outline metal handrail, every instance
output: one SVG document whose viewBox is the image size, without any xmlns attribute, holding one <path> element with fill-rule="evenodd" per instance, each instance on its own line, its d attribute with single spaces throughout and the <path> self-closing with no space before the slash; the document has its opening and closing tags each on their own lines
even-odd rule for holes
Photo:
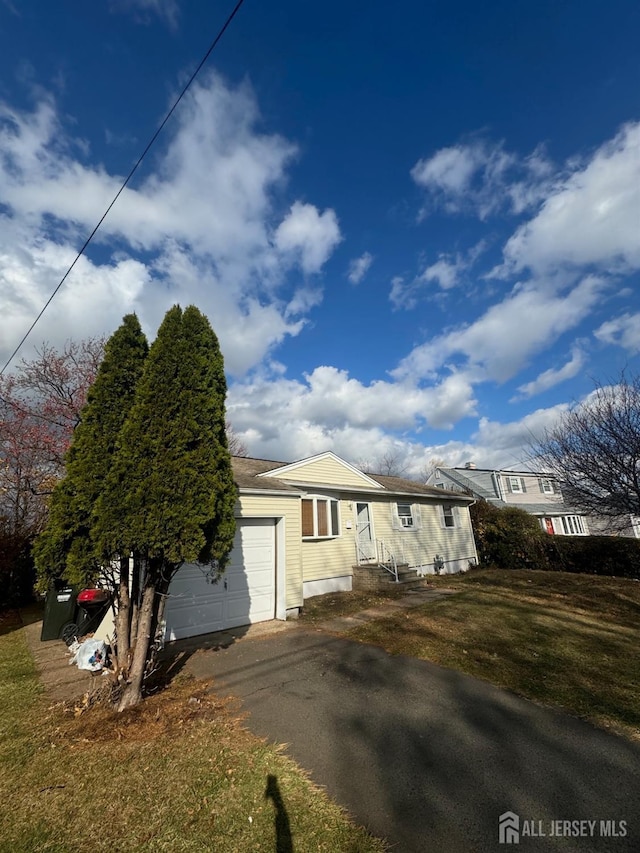
<svg viewBox="0 0 640 853">
<path fill-rule="evenodd" d="M 376 540 L 376 544 L 378 556 L 378 564 L 393 575 L 395 582 L 398 582 L 398 574 L 397 563 L 395 555 L 388 547 L 384 541 L 380 540 Z"/>
</svg>

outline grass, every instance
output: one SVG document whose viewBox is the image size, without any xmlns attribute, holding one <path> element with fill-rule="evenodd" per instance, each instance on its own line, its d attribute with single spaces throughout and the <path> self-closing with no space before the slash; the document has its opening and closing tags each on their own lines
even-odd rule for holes
<svg viewBox="0 0 640 853">
<path fill-rule="evenodd" d="M 331 593 L 315 596 L 305 600 L 300 620 L 313 625 L 328 619 L 352 614 L 362 610 L 377 607 L 406 594 L 406 590 L 398 589 L 394 584 L 389 584 L 389 590 L 371 591 L 358 591 Z"/>
<path fill-rule="evenodd" d="M 549 572 L 474 570 L 463 576 L 436 579 L 436 584 L 458 589 L 458 594 L 349 630 L 348 637 L 382 646 L 391 653 L 417 657 L 473 675 L 528 698 L 555 707 L 635 739 L 640 739 L 640 583 L 631 580 Z"/>
<path fill-rule="evenodd" d="M 283 754 L 247 732 L 224 704 L 208 693 L 206 683 L 181 675 L 165 690 L 147 699 L 141 706 L 119 715 L 101 705 L 51 706 L 42 691 L 22 630 L 5 626 L 0 638 L 0 851 L 61 853 L 72 849 L 78 853 L 106 851 L 214 851 L 221 853 L 256 851 L 350 851 L 354 853 L 380 853 L 386 846 L 357 826 Z"/>
</svg>

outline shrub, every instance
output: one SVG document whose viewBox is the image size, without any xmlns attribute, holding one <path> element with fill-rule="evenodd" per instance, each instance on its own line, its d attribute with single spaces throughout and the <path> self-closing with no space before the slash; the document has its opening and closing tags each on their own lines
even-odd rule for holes
<svg viewBox="0 0 640 853">
<path fill-rule="evenodd" d="M 25 605 L 33 600 L 33 587 L 35 576 L 35 571 L 30 552 L 30 541 L 6 530 L 0 529 L 0 611 L 6 608 Z"/>
<path fill-rule="evenodd" d="M 479 501 L 471 507 L 471 517 L 480 565 L 491 565 L 499 568 L 512 569 L 532 569 L 549 568 L 549 558 L 545 540 L 549 536 L 541 528 L 537 519 L 523 510 L 515 507 L 498 508 L 485 501 Z"/>
</svg>

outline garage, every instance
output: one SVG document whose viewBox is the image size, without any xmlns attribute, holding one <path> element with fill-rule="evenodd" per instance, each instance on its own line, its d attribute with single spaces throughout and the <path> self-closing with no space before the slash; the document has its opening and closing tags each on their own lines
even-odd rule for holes
<svg viewBox="0 0 640 853">
<path fill-rule="evenodd" d="M 269 620 L 275 618 L 275 529 L 275 519 L 256 518 L 238 520 L 234 546 L 224 575 L 215 583 L 208 582 L 205 568 L 192 564 L 186 564 L 179 569 L 171 583 L 166 611 L 166 640 L 174 640 Z"/>
</svg>

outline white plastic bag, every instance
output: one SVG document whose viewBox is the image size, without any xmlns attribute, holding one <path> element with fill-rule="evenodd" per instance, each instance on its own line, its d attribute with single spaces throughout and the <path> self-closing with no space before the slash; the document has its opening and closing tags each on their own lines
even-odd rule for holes
<svg viewBox="0 0 640 853">
<path fill-rule="evenodd" d="M 103 640 L 89 639 L 79 645 L 74 655 L 69 662 L 71 664 L 76 663 L 79 669 L 97 672 L 101 670 L 106 662 L 106 645 Z"/>
</svg>

